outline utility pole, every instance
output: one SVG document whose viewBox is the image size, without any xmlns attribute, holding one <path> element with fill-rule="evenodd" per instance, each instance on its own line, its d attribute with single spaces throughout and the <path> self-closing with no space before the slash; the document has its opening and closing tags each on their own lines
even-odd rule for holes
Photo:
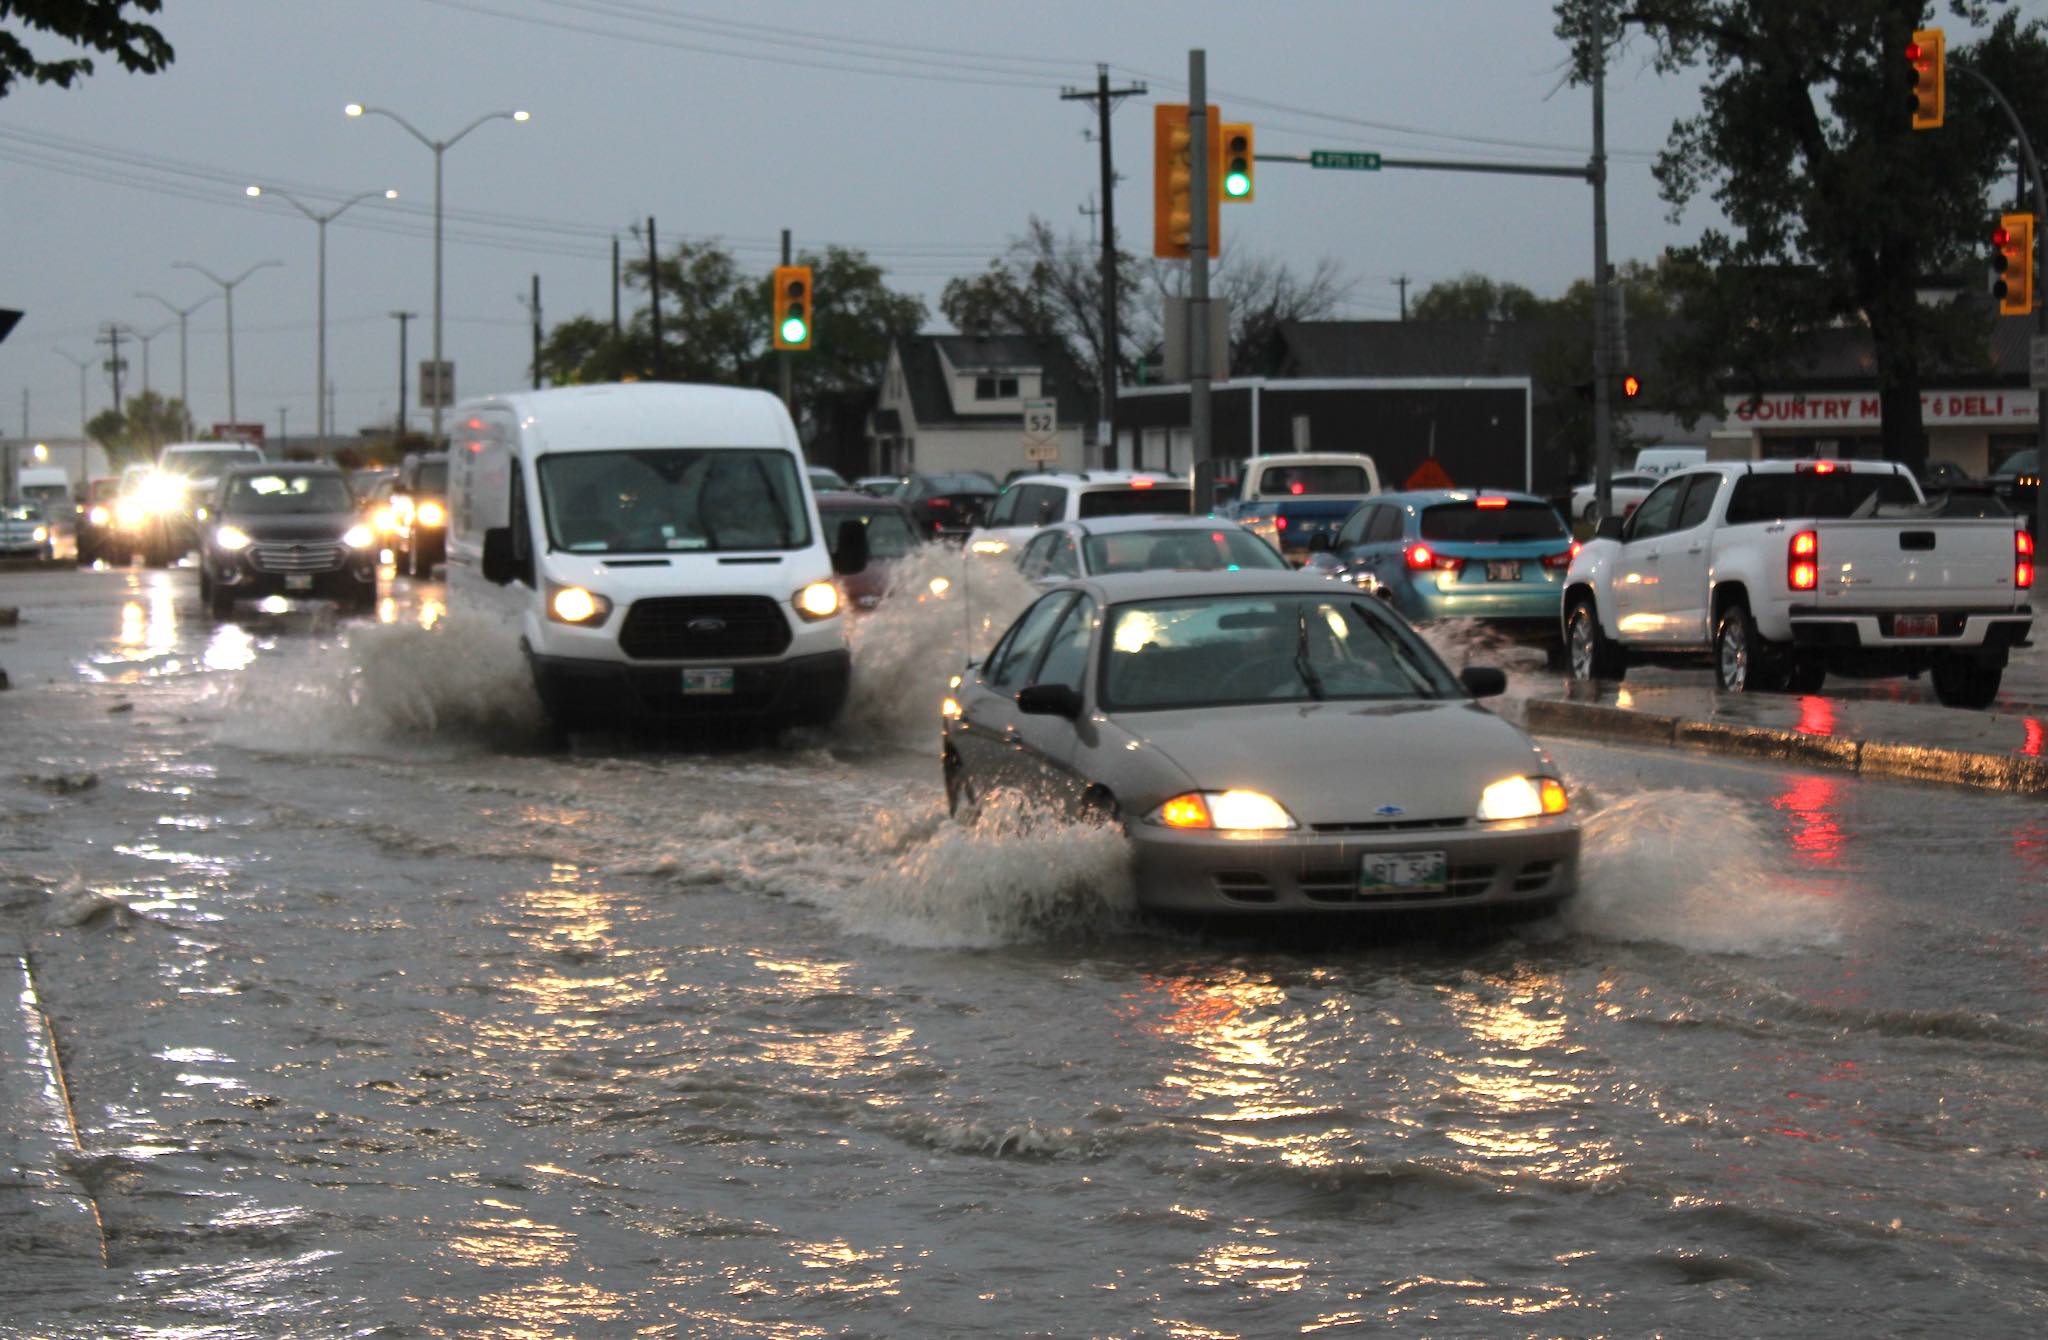
<svg viewBox="0 0 2048 1340">
<path fill-rule="evenodd" d="M 415 311 L 396 310 L 388 314 L 399 322 L 398 367 L 398 396 L 394 443 L 394 448 L 399 448 L 405 435 L 407 418 L 407 323 L 418 315 Z"/>
<path fill-rule="evenodd" d="M 1397 288 L 1399 296 L 1399 319 L 1404 322 L 1408 319 L 1408 312 L 1406 295 L 1410 282 L 1409 277 L 1403 275 L 1395 278 L 1390 282 Z"/>
<path fill-rule="evenodd" d="M 1612 476 L 1614 464 L 1614 449 L 1609 411 L 1611 354 L 1610 344 L 1609 279 L 1604 136 L 1604 50 L 1603 3 L 1591 5 L 1591 62 L 1593 141 L 1590 171 L 1594 212 L 1594 337 L 1593 358 L 1594 474 L 1598 515 L 1604 519 L 1612 514 Z"/>
<path fill-rule="evenodd" d="M 280 406 L 278 410 L 280 424 L 279 439 L 279 450 L 283 451 L 288 437 L 287 426 L 288 407 Z"/>
<path fill-rule="evenodd" d="M 1098 234 L 1095 220 L 1103 211 L 1095 205 L 1092 194 L 1085 203 L 1077 207 L 1077 213 L 1089 218 L 1090 224 L 1090 246 L 1096 245 L 1098 241 Z"/>
<path fill-rule="evenodd" d="M 790 351 L 785 349 L 778 352 L 780 396 L 786 408 L 795 416 L 792 401 L 793 391 L 793 372 Z M 785 266 L 792 264 L 792 241 L 791 230 L 784 228 L 781 232 L 781 264 Z M 812 299 L 815 303 L 815 286 L 813 285 Z"/>
<path fill-rule="evenodd" d="M 615 339 L 621 335 L 620 281 L 621 275 L 620 246 L 618 238 L 614 234 L 611 244 L 611 267 L 612 333 Z"/>
<path fill-rule="evenodd" d="M 117 414 L 123 413 L 122 384 L 123 361 L 120 355 L 120 344 L 125 329 L 118 324 L 110 322 L 106 325 L 104 333 L 95 341 L 109 346 L 109 355 L 104 365 L 111 375 L 111 383 L 113 407 Z"/>
<path fill-rule="evenodd" d="M 1192 209 L 1189 234 L 1190 288 L 1188 331 L 1192 461 L 1197 464 L 1213 459 L 1213 428 L 1209 357 L 1209 225 L 1208 110 L 1206 100 L 1206 62 L 1203 48 L 1189 51 L 1189 143 Z"/>
<path fill-rule="evenodd" d="M 1110 87 L 1107 65 L 1098 63 L 1097 87 L 1092 91 L 1063 89 L 1061 100 L 1088 100 L 1096 103 L 1101 185 L 1101 286 L 1103 302 L 1099 407 L 1104 465 L 1113 469 L 1117 465 L 1114 423 L 1120 353 L 1118 276 L 1114 202 L 1115 177 L 1110 129 L 1110 114 L 1121 98 L 1146 94 L 1148 86 L 1137 83 L 1117 90 Z"/>
<path fill-rule="evenodd" d="M 542 317 L 540 294 L 540 277 L 536 274 L 531 277 L 531 299 L 521 299 L 521 305 L 526 307 L 530 316 L 532 349 L 531 382 L 532 389 L 541 389 Z"/>
<path fill-rule="evenodd" d="M 658 254 L 654 216 L 648 216 L 648 239 L 651 329 L 653 341 L 652 380 L 665 380 L 665 361 L 661 323 Z"/>
</svg>

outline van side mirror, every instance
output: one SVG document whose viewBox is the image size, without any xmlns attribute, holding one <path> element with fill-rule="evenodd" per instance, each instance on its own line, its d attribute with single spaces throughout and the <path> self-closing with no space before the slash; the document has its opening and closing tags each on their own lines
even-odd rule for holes
<svg viewBox="0 0 2048 1340">
<path fill-rule="evenodd" d="M 859 518 L 846 518 L 839 522 L 836 543 L 833 547 L 832 563 L 835 574 L 844 576 L 862 573 L 870 563 L 867 527 Z"/>
<path fill-rule="evenodd" d="M 1021 690 L 1017 696 L 1018 711 L 1028 715 L 1055 715 L 1071 720 L 1077 720 L 1083 709 L 1082 695 L 1069 685 L 1058 683 L 1032 684 Z"/>
<path fill-rule="evenodd" d="M 1477 666 L 1468 666 L 1459 673 L 1459 680 L 1475 699 L 1501 695 L 1506 692 L 1507 684 L 1505 672 L 1497 667 Z"/>
<path fill-rule="evenodd" d="M 487 528 L 484 533 L 481 563 L 482 573 L 487 580 L 499 585 L 507 585 L 519 576 L 518 564 L 514 554 L 513 533 L 509 526 Z"/>
<path fill-rule="evenodd" d="M 1619 541 L 1624 539 L 1625 518 L 1617 516 L 1603 516 L 1596 525 L 1595 538 Z"/>
</svg>

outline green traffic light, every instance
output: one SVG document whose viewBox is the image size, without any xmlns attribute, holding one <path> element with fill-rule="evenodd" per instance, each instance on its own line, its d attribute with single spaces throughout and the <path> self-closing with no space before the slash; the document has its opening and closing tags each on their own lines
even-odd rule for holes
<svg viewBox="0 0 2048 1340">
<path fill-rule="evenodd" d="M 1251 186 L 1249 175 L 1239 169 L 1226 173 L 1224 180 L 1224 188 L 1226 195 L 1233 197 L 1244 197 L 1249 193 Z"/>
<path fill-rule="evenodd" d="M 801 316 L 791 314 L 785 317 L 781 327 L 781 337 L 786 344 L 802 344 L 807 337 L 807 326 Z"/>
</svg>

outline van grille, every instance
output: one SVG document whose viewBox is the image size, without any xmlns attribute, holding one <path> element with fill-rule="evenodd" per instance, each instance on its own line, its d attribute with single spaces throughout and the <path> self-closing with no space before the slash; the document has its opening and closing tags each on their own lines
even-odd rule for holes
<svg viewBox="0 0 2048 1340">
<path fill-rule="evenodd" d="M 619 632 L 620 647 L 627 656 L 639 659 L 702 660 L 780 655 L 788 646 L 793 635 L 777 601 L 759 596 L 729 596 L 725 597 L 659 597 L 634 602 Z"/>
</svg>

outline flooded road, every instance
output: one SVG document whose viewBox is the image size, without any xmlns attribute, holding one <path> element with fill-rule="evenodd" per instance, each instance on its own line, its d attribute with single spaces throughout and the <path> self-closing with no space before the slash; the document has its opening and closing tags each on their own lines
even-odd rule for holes
<svg viewBox="0 0 2048 1340">
<path fill-rule="evenodd" d="M 107 1256 L 26 1234 L 0 1244 L 0 1334 L 44 1336 L 1254 1336 L 1350 1330 L 1438 1334 L 2038 1333 L 2048 1301 L 2047 809 L 2031 801 L 1550 741 L 1588 822 L 1585 890 L 1563 917 L 1502 934 L 1252 935 L 1155 924 L 1131 912 L 1116 838 L 1085 826 L 953 825 L 944 818 L 931 742 L 948 641 L 973 640 L 1023 595 L 991 585 L 972 610 L 935 598 L 878 615 L 855 653 L 864 688 L 843 730 L 778 746 L 697 754 L 545 740 L 511 650 L 442 610 L 438 585 L 400 582 L 375 623 L 292 609 L 211 627 L 187 574 L 118 571 L 10 579 L 25 624 L 1 651 L 18 687 L 0 698 L 0 926 L 26 943 L 64 1062 Z"/>
</svg>

